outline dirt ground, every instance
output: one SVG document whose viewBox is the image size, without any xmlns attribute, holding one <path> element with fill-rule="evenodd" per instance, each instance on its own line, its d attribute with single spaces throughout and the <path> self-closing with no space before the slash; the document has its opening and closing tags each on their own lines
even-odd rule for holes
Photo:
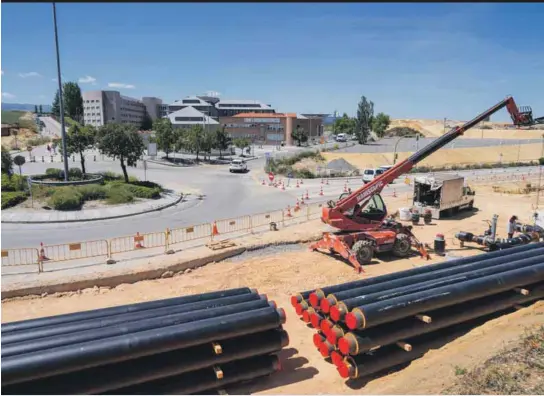
<svg viewBox="0 0 544 396">
<path fill-rule="evenodd" d="M 455 366 L 470 368 L 485 361 L 501 348 L 518 339 L 525 328 L 544 323 L 544 301 L 489 322 L 412 362 L 408 367 L 365 383 L 345 384 L 332 365 L 324 361 L 312 343 L 313 332 L 299 320 L 289 302 L 290 296 L 296 292 L 411 268 L 438 261 L 435 256 L 431 262 L 418 257 L 396 260 L 383 256 L 367 267 L 364 274 L 356 274 L 352 268 L 338 259 L 305 250 L 268 255 L 264 254 L 211 264 L 172 278 L 143 281 L 133 284 L 123 284 L 111 289 L 105 288 L 87 289 L 77 293 L 50 295 L 40 298 L 20 298 L 2 302 L 2 323 L 6 322 L 145 301 L 195 293 L 246 286 L 256 288 L 286 310 L 288 322 L 284 326 L 290 337 L 290 345 L 281 353 L 283 372 L 244 386 L 230 393 L 299 394 L 437 394 L 455 382 Z M 477 211 L 462 213 L 457 219 L 435 221 L 433 225 L 415 227 L 415 234 L 424 242 L 431 244 L 436 232 L 445 233 L 450 256 L 461 256 L 479 253 L 477 248 L 461 248 L 453 239 L 454 233 L 463 230 L 481 233 L 487 225 L 482 221 L 490 218 L 495 213 L 499 215 L 499 234 L 504 237 L 507 219 L 515 212 L 521 220 L 529 223 L 535 196 L 512 196 L 494 193 L 491 187 L 479 189 L 476 198 Z M 386 199 L 390 212 L 406 204 L 401 198 Z"/>
</svg>

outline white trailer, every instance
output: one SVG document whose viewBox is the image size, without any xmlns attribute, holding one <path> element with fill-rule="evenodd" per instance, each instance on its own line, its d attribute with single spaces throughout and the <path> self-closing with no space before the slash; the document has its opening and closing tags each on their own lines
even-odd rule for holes
<svg viewBox="0 0 544 396">
<path fill-rule="evenodd" d="M 430 210 L 433 219 L 439 219 L 445 215 L 450 216 L 455 214 L 462 209 L 473 209 L 475 192 L 470 187 L 466 186 L 464 177 L 458 175 L 443 173 L 434 173 L 428 175 L 415 177 L 414 181 L 413 210 L 423 214 L 426 210 Z"/>
</svg>

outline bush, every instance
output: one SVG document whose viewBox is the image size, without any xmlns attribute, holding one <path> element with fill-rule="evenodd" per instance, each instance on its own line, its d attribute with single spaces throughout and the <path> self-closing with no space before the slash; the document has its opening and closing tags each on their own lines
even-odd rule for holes
<svg viewBox="0 0 544 396">
<path fill-rule="evenodd" d="M 83 178 L 83 174 L 80 168 L 70 168 L 68 172 L 69 178 L 71 180 L 82 180 Z"/>
<path fill-rule="evenodd" d="M 47 201 L 48 205 L 56 210 L 79 210 L 83 203 L 83 195 L 74 187 L 60 187 L 51 195 Z"/>
<path fill-rule="evenodd" d="M 14 192 L 2 191 L 1 196 L 1 209 L 6 209 L 14 206 L 26 200 L 28 198 L 27 197 L 26 193 L 22 192 Z"/>
<path fill-rule="evenodd" d="M 77 187 L 78 191 L 81 193 L 83 201 L 106 199 L 107 195 L 107 192 L 105 187 L 101 185 L 95 184 L 86 185 Z"/>
<path fill-rule="evenodd" d="M 14 174 L 10 177 L 6 174 L 2 174 L 1 179 L 1 187 L 2 191 L 12 191 L 10 192 L 19 191 L 24 191 L 26 185 L 26 181 L 27 177 L 16 174 Z"/>
<path fill-rule="evenodd" d="M 37 138 L 32 138 L 27 140 L 27 145 L 33 146 L 34 147 L 46 144 L 52 141 L 50 140 L 52 139 L 45 137 L 35 137 Z"/>
<path fill-rule="evenodd" d="M 107 204 L 118 204 L 129 203 L 133 201 L 134 197 L 132 193 L 127 189 L 125 185 L 119 184 L 109 184 L 106 189 L 107 193 L 107 198 L 106 200 Z"/>
<path fill-rule="evenodd" d="M 64 171 L 60 169 L 54 168 L 47 168 L 45 172 L 46 176 L 47 176 L 50 178 L 56 179 L 59 180 L 64 180 Z"/>
<path fill-rule="evenodd" d="M 123 176 L 110 171 L 105 171 L 107 172 L 102 172 L 101 174 L 103 177 L 105 182 L 106 181 L 112 181 L 123 180 Z"/>
<path fill-rule="evenodd" d="M 160 198 L 161 188 L 157 187 L 152 188 L 143 186 L 136 185 L 131 183 L 129 184 L 118 182 L 112 182 L 108 184 L 114 188 L 123 188 L 131 193 L 133 197 L 151 199 L 155 199 Z"/>
<path fill-rule="evenodd" d="M 163 189 L 161 185 L 160 184 L 149 181 L 131 181 L 130 184 L 138 186 L 146 187 L 151 188 L 158 188 L 162 190 Z"/>
</svg>

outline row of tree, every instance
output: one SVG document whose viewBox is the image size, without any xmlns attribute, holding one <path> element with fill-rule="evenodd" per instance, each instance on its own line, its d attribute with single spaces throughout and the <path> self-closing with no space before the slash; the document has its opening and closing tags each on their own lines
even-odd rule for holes
<svg viewBox="0 0 544 396">
<path fill-rule="evenodd" d="M 375 132 L 378 137 L 383 137 L 391 121 L 389 116 L 381 112 L 374 116 L 374 103 L 370 101 L 363 95 L 358 103 L 357 116 L 353 118 L 349 117 L 345 112 L 341 118 L 336 119 L 333 125 L 333 130 L 335 134 L 341 133 L 354 134 L 360 144 L 365 144 L 368 140 L 371 131 Z"/>
<path fill-rule="evenodd" d="M 34 113 L 37 114 L 43 114 L 42 107 L 42 105 L 35 105 L 34 108 L 35 106 Z"/>
</svg>

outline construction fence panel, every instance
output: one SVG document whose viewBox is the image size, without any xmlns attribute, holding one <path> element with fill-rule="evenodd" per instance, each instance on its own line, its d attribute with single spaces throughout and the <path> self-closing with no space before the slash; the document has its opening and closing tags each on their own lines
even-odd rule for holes
<svg viewBox="0 0 544 396">
<path fill-rule="evenodd" d="M 105 256 L 106 258 L 109 254 L 108 247 L 108 242 L 105 240 L 96 240 L 92 241 L 86 241 L 54 245 L 45 245 L 43 246 L 45 258 L 43 262 L 58 262 L 72 260 L 82 259 Z"/>
<path fill-rule="evenodd" d="M 142 234 L 138 233 L 134 235 L 114 238 L 110 239 L 110 254 L 121 253 L 136 250 L 147 248 L 162 247 L 166 247 L 166 232 L 157 232 L 153 233 L 148 233 Z"/>
<path fill-rule="evenodd" d="M 28 266 L 35 265 L 39 266 L 39 253 L 38 249 L 30 248 L 23 248 L 19 249 L 1 249 L 2 265 L 3 267 L 20 266 Z"/>
<path fill-rule="evenodd" d="M 321 218 L 322 214 L 322 208 L 327 204 L 323 202 L 318 202 L 320 203 L 314 203 L 308 206 L 308 218 L 309 220 L 313 220 Z"/>
<path fill-rule="evenodd" d="M 270 223 L 274 222 L 281 227 L 284 216 L 284 214 L 282 210 L 278 211 L 263 213 L 255 214 L 251 216 L 251 225 L 252 231 L 260 231 L 264 230 L 269 229 Z"/>
<path fill-rule="evenodd" d="M 247 233 L 251 231 L 251 216 L 242 216 L 242 217 L 227 219 L 219 220 L 214 223 L 217 228 L 218 237 L 220 238 L 221 235 L 232 234 L 242 234 Z"/>
<path fill-rule="evenodd" d="M 192 241 L 211 239 L 212 225 L 208 223 L 203 223 L 205 224 L 201 224 L 180 228 L 170 229 L 169 243 L 172 244 L 182 243 Z"/>
<path fill-rule="evenodd" d="M 285 210 L 284 218 L 283 222 L 285 226 L 293 225 L 308 221 L 308 205 L 303 204 L 298 207 L 291 207 L 287 210 Z"/>
</svg>

